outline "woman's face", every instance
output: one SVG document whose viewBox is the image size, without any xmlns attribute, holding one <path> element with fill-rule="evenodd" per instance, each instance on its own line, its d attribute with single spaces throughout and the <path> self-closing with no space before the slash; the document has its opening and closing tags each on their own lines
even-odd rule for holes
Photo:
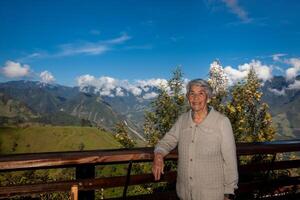
<svg viewBox="0 0 300 200">
<path fill-rule="evenodd" d="M 189 105 L 190 103 L 191 109 L 195 112 L 202 111 L 207 108 L 207 101 L 208 97 L 206 93 L 205 89 L 200 86 L 196 85 L 192 85 L 190 89 L 190 91 L 188 95 Z"/>
</svg>

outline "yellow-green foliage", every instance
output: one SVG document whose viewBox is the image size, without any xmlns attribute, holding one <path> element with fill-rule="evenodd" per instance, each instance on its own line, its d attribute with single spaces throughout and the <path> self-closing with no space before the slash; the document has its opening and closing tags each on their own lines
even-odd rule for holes
<svg viewBox="0 0 300 200">
<path fill-rule="evenodd" d="M 173 73 L 173 77 L 168 81 L 168 88 L 165 86 L 161 86 L 159 95 L 152 103 L 152 107 L 151 111 L 146 111 L 145 114 L 144 132 L 148 140 L 149 146 L 154 146 L 161 137 L 168 131 L 169 131 L 172 126 L 175 122 L 178 117 L 184 110 L 185 101 L 184 95 L 182 91 L 183 87 L 183 81 L 181 69 L 177 68 Z"/>
<path fill-rule="evenodd" d="M 235 136 L 236 141 L 241 142 L 260 142 L 269 141 L 273 139 L 276 130 L 272 126 L 272 117 L 268 111 L 269 109 L 267 104 L 261 101 L 262 93 L 260 90 L 261 89 L 261 85 L 253 69 L 251 69 L 248 75 L 246 80 L 237 84 L 232 88 L 231 95 L 231 99 L 225 103 L 226 104 L 218 109 L 225 114 L 230 119 Z"/>
<path fill-rule="evenodd" d="M 114 138 L 112 134 L 105 132 L 94 127 L 87 127 L 65 126 L 36 126 L 32 127 L 23 128 L 7 127 L 0 127 L 0 154 L 21 153 L 51 152 L 60 151 L 72 151 L 81 150 L 104 149 L 120 148 L 121 146 Z"/>
</svg>

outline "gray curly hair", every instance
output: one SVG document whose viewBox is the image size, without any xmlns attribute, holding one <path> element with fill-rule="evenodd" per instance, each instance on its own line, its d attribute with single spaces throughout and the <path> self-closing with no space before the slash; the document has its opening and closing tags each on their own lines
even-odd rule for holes
<svg viewBox="0 0 300 200">
<path fill-rule="evenodd" d="M 207 81 L 202 79 L 194 79 L 190 81 L 189 81 L 186 87 L 186 91 L 187 91 L 186 95 L 188 96 L 190 92 L 192 86 L 196 85 L 201 87 L 204 88 L 205 91 L 209 99 L 213 96 L 213 91 L 211 87 Z"/>
</svg>

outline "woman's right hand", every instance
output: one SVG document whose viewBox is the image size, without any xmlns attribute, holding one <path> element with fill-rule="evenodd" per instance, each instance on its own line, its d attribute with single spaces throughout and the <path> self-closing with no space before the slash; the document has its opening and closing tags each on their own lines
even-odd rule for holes
<svg viewBox="0 0 300 200">
<path fill-rule="evenodd" d="M 155 180 L 155 181 L 160 180 L 161 174 L 164 174 L 164 162 L 163 155 L 160 153 L 154 153 L 154 158 L 152 168 L 152 172 L 154 176 Z"/>
</svg>

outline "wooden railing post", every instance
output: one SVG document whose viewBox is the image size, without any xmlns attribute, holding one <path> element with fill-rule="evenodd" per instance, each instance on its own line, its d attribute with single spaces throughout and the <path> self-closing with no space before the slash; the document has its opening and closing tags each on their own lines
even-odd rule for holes
<svg viewBox="0 0 300 200">
<path fill-rule="evenodd" d="M 127 173 L 126 180 L 123 192 L 123 199 L 126 200 L 128 187 L 130 180 L 132 165 L 132 161 L 130 161 L 128 167 Z"/>
<path fill-rule="evenodd" d="M 82 179 L 95 178 L 95 165 L 81 165 L 76 167 L 76 179 Z M 94 190 L 84 191 L 80 191 L 79 189 L 78 198 L 80 200 L 91 200 L 95 199 L 95 192 Z"/>
<path fill-rule="evenodd" d="M 71 188 L 71 200 L 78 200 L 78 185 L 73 185 Z"/>
</svg>

